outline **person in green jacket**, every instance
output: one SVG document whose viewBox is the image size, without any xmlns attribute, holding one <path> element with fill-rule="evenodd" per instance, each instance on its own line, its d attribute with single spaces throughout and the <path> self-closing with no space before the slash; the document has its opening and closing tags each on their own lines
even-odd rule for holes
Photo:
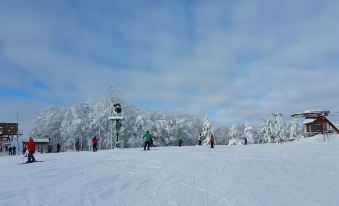
<svg viewBox="0 0 339 206">
<path fill-rule="evenodd" d="M 151 150 L 148 148 L 150 148 L 151 142 L 153 137 L 152 136 L 149 132 L 148 130 L 144 135 L 143 137 L 144 141 L 144 150 L 146 150 L 146 146 L 147 146 L 147 150 Z"/>
</svg>

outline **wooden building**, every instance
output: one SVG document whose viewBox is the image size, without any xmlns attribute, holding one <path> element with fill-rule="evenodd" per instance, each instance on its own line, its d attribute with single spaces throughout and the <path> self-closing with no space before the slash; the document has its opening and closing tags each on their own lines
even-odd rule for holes
<svg viewBox="0 0 339 206">
<path fill-rule="evenodd" d="M 293 117 L 304 117 L 305 119 L 303 123 L 304 127 L 304 132 L 305 136 L 313 136 L 317 134 L 334 133 L 339 133 L 338 129 L 328 118 L 330 111 L 320 110 L 307 110 L 301 113 L 297 113 L 290 115 Z"/>
<path fill-rule="evenodd" d="M 18 128 L 18 123 L 0 123 L 0 151 L 4 151 L 5 150 L 5 146 L 9 146 L 11 139 L 12 141 L 14 137 L 17 141 L 18 139 L 18 137 L 22 135 L 19 131 Z"/>
<path fill-rule="evenodd" d="M 48 144 L 50 143 L 49 139 L 41 138 L 42 139 L 34 138 L 33 139 L 36 145 L 36 150 L 35 152 L 43 153 L 47 153 L 48 151 Z M 30 140 L 24 140 L 23 142 L 22 140 L 23 148 L 25 148 L 27 143 Z"/>
</svg>

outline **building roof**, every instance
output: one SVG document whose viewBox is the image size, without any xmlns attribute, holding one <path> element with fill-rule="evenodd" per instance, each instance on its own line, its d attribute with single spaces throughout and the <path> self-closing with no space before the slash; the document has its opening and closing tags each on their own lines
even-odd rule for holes
<svg viewBox="0 0 339 206">
<path fill-rule="evenodd" d="M 331 111 L 321 110 L 305 110 L 304 112 L 300 113 L 295 113 L 290 116 L 295 117 L 313 117 L 313 118 L 317 117 L 328 116 L 328 115 L 330 112 Z"/>
<path fill-rule="evenodd" d="M 308 124 L 312 123 L 317 119 L 305 119 L 303 123 L 304 124 Z"/>
</svg>

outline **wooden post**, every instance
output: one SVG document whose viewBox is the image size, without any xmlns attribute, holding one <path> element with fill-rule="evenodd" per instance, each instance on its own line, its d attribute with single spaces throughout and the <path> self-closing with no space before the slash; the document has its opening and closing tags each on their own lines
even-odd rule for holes
<svg viewBox="0 0 339 206">
<path fill-rule="evenodd" d="M 320 130 L 321 134 L 325 134 L 324 133 L 323 125 L 324 126 L 323 118 L 321 115 L 320 122 Z"/>
</svg>

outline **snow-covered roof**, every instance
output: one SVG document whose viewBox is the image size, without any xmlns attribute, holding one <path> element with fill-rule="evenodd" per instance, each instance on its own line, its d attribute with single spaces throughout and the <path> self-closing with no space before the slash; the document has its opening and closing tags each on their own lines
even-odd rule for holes
<svg viewBox="0 0 339 206">
<path fill-rule="evenodd" d="M 33 138 L 34 142 L 37 143 L 49 143 L 49 139 L 41 138 Z M 22 142 L 28 142 L 28 138 L 27 140 L 23 140 Z"/>
<path fill-rule="evenodd" d="M 304 112 L 300 113 L 295 113 L 290 116 L 295 117 L 314 117 L 329 116 L 327 115 L 331 112 L 330 111 L 322 110 L 305 110 Z"/>
<path fill-rule="evenodd" d="M 304 113 L 320 113 L 318 114 L 324 113 L 329 111 L 323 110 L 305 110 Z"/>
<path fill-rule="evenodd" d="M 303 122 L 303 124 L 308 124 L 312 123 L 317 119 L 305 119 Z"/>
</svg>

